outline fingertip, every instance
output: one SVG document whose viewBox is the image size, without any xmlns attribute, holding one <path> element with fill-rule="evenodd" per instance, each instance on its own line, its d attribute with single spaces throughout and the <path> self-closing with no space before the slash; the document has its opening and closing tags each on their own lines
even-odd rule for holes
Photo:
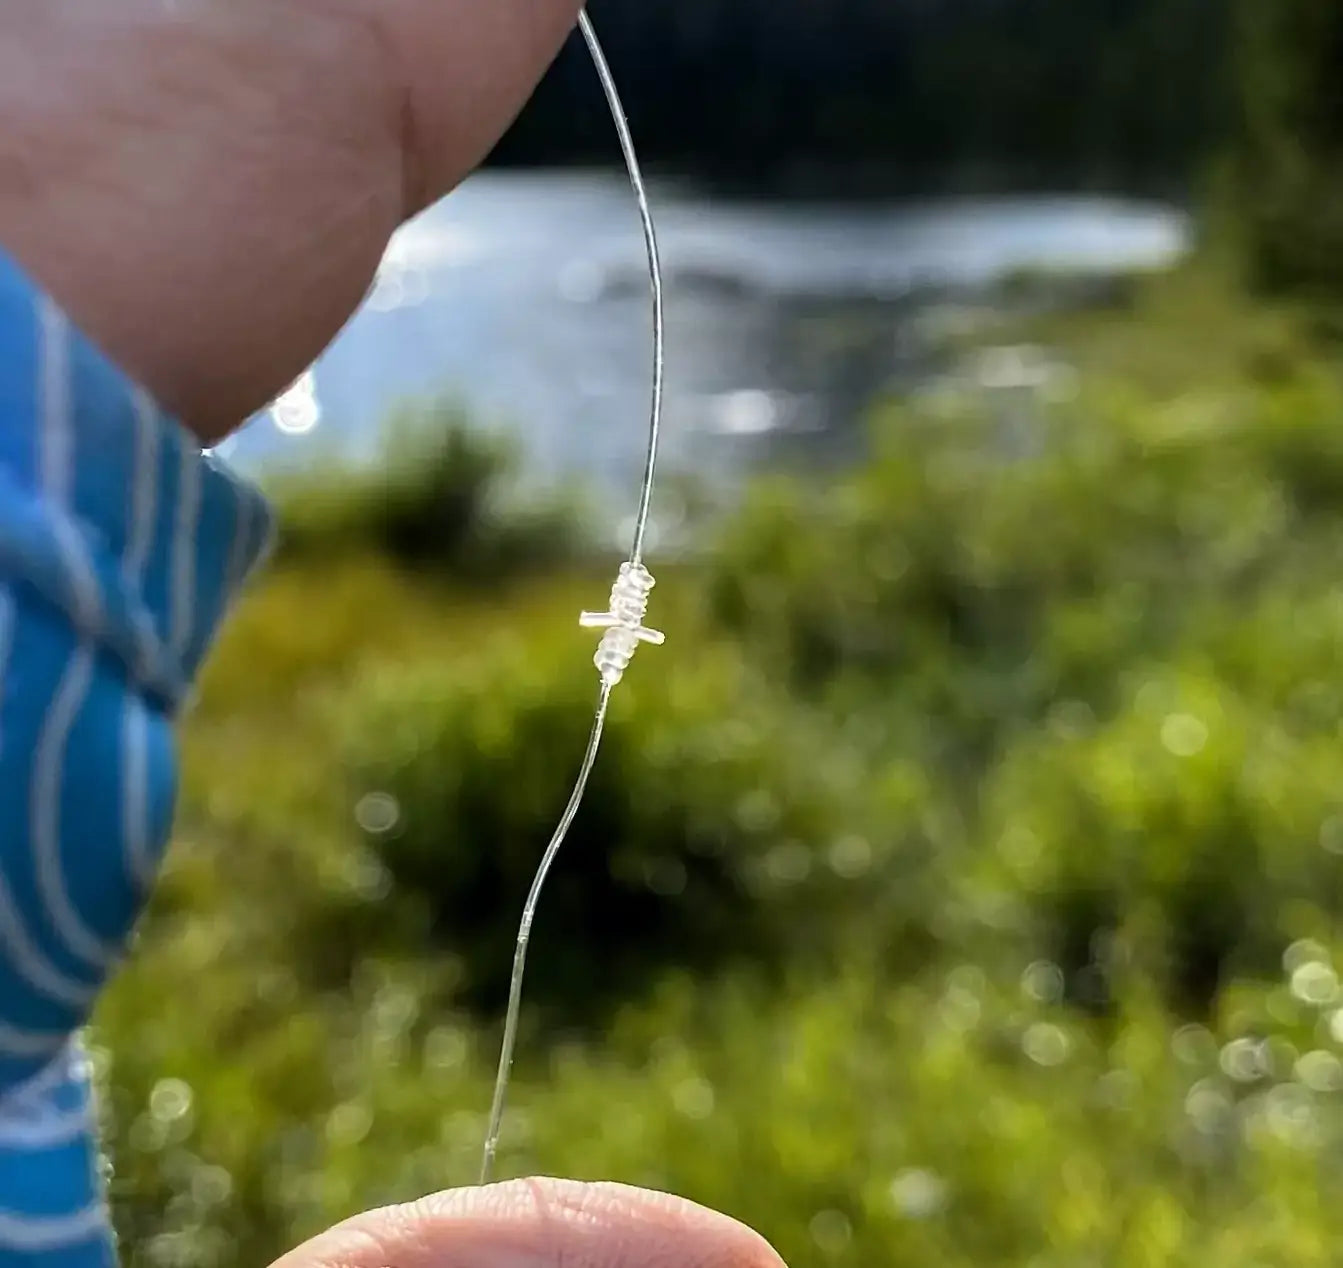
<svg viewBox="0 0 1343 1268">
<path fill-rule="evenodd" d="M 761 1235 L 726 1215 L 669 1194 L 610 1183 L 586 1183 L 541 1177 L 475 1188 L 444 1191 L 410 1204 L 371 1212 L 348 1222 L 284 1261 L 275 1268 L 382 1268 L 393 1262 L 400 1268 L 502 1268 L 686 1268 L 784 1268 L 782 1261 Z"/>
<path fill-rule="evenodd" d="M 593 1263 L 592 1268 L 637 1268 L 641 1265 L 665 1262 L 668 1268 L 690 1263 L 699 1268 L 784 1268 L 783 1261 L 760 1234 L 730 1216 L 669 1193 L 610 1182 L 582 1182 L 550 1178 L 535 1178 L 522 1182 L 535 1200 L 565 1209 L 573 1220 L 598 1228 L 625 1231 L 651 1249 L 667 1247 L 677 1252 L 663 1261 L 636 1258 Z M 700 1259 L 687 1259 L 682 1247 L 698 1249 Z"/>
</svg>

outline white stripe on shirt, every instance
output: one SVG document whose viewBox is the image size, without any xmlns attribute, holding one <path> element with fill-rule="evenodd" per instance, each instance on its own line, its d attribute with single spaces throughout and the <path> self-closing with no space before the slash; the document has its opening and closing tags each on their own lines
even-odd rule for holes
<svg viewBox="0 0 1343 1268">
<path fill-rule="evenodd" d="M 129 873 L 141 888 L 148 888 L 154 880 L 158 861 L 150 835 L 148 798 L 149 766 L 149 733 L 151 720 L 148 708 L 142 699 L 133 695 L 127 699 L 123 713 L 122 821 L 123 847 Z"/>
<path fill-rule="evenodd" d="M 44 294 L 37 302 L 39 343 L 38 354 L 40 428 L 38 437 L 40 482 L 44 492 L 57 506 L 68 507 L 72 493 L 74 470 L 74 440 L 70 396 L 71 382 L 68 323 L 62 312 Z"/>
<path fill-rule="evenodd" d="M 93 676 L 96 654 L 88 644 L 81 645 L 72 658 L 51 705 L 38 741 L 30 791 L 30 810 L 36 881 L 39 895 L 58 936 L 72 954 L 97 969 L 106 971 L 115 955 L 115 950 L 86 927 L 71 902 L 65 886 L 61 856 L 61 784 L 70 731 L 88 695 Z"/>
<path fill-rule="evenodd" d="M 199 455 L 183 445 L 179 473 L 177 511 L 171 557 L 172 577 L 168 642 L 172 653 L 180 661 L 185 653 L 195 628 L 196 579 L 195 574 L 196 537 L 202 497 L 202 463 Z"/>
<path fill-rule="evenodd" d="M 76 1009 L 83 1009 L 93 1000 L 95 987 L 67 977 L 52 965 L 37 947 L 24 925 L 21 913 L 9 889 L 4 873 L 0 868 L 0 945 L 13 969 L 34 989 L 52 1001 Z M 8 586 L 0 589 L 0 704 L 3 696 L 16 617 L 14 599 Z M 4 752 L 4 733 L 0 727 L 0 758 Z"/>
<path fill-rule="evenodd" d="M 142 390 L 137 389 L 132 397 L 136 423 L 135 452 L 131 496 L 131 519 L 124 558 L 124 571 L 127 579 L 137 590 L 142 583 L 152 544 L 158 498 L 157 429 L 159 425 L 158 412 L 153 400 Z"/>
<path fill-rule="evenodd" d="M 69 1215 L 42 1218 L 22 1215 L 0 1209 L 0 1250 L 36 1253 L 54 1250 L 91 1239 L 104 1233 L 106 1215 L 100 1203 L 95 1203 Z"/>
</svg>

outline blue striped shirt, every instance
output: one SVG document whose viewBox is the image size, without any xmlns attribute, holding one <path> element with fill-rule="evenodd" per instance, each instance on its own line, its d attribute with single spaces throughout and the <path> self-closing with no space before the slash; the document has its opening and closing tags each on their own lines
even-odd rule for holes
<svg viewBox="0 0 1343 1268">
<path fill-rule="evenodd" d="M 229 604 L 268 546 L 272 522 L 262 498 L 205 452 L 98 352 L 12 263 L 0 256 L 0 1268 L 108 1268 L 116 1257 L 102 1190 L 88 1070 L 77 1037 L 146 897 L 169 833 L 177 785 L 172 723 Z"/>
</svg>

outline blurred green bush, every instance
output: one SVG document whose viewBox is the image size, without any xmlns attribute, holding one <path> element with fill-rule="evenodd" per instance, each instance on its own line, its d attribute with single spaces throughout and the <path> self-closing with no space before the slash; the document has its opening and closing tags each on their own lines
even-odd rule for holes
<svg viewBox="0 0 1343 1268">
<path fill-rule="evenodd" d="M 1337 1264 L 1343 1220 L 1334 1180 L 1343 1157 L 1343 792 L 1342 391 L 1331 371 L 1293 355 L 1254 389 L 1151 399 L 1094 385 L 1031 422 L 930 402 L 877 420 L 871 461 L 822 489 L 778 479 L 757 485 L 693 567 L 671 571 L 656 596 L 672 643 L 636 663 L 617 698 L 590 794 L 542 907 L 505 1166 L 665 1185 L 755 1222 L 797 1268 L 909 1264 L 940 1268 L 1203 1268 L 1208 1262 L 1294 1268 Z M 366 502 L 283 558 L 221 647 L 188 732 L 181 842 L 134 961 L 97 1019 L 116 1207 L 132 1267 L 253 1265 L 356 1208 L 471 1180 L 480 1143 L 515 920 L 585 741 L 596 684 L 573 612 L 603 581 L 582 572 L 475 596 L 424 583 L 470 539 L 425 555 L 396 543 L 371 481 Z M 491 514 L 466 515 L 488 539 Z"/>
<path fill-rule="evenodd" d="M 970 757 L 975 775 L 1012 728 L 1036 724 L 1058 703 L 1077 700 L 1104 711 L 1118 704 L 1124 668 L 1136 658 L 1161 657 L 1253 596 L 1280 587 L 1326 584 L 1343 511 L 1343 434 L 1337 426 L 1343 401 L 1335 375 L 1313 368 L 1257 395 L 1206 395 L 1155 402 L 1118 389 L 1091 391 L 1067 406 L 1041 411 L 1028 430 L 1006 428 L 991 412 L 957 407 L 914 415 L 898 410 L 876 420 L 873 459 L 835 487 L 813 488 L 780 479 L 756 487 L 712 554 L 710 592 L 717 615 L 798 690 L 841 706 L 918 714 L 935 751 Z"/>
<path fill-rule="evenodd" d="M 705 973 L 745 957 L 774 973 L 796 960 L 814 962 L 877 893 L 871 883 L 898 854 L 905 875 L 923 837 L 916 815 L 922 790 L 917 774 L 894 767 L 883 774 L 858 761 L 826 722 L 790 705 L 750 673 L 738 650 L 704 641 L 689 655 L 674 648 L 636 663 L 629 686 L 613 696 L 600 757 L 535 926 L 539 954 L 529 976 L 528 1000 L 573 1024 L 647 991 L 658 973 L 673 969 Z M 450 665 L 439 662 L 386 669 L 357 684 L 344 710 L 353 798 L 367 810 L 363 836 L 394 882 L 393 902 L 409 898 L 428 914 L 432 940 L 463 963 L 462 997 L 487 1014 L 502 1010 L 512 963 L 516 915 L 560 810 L 568 799 L 596 704 L 596 677 L 568 627 L 562 632 L 535 629 Z M 889 938 L 916 939 L 927 891 L 906 890 L 900 919 L 889 902 L 882 915 Z"/>
<path fill-rule="evenodd" d="M 1112 999 L 1114 978 L 1141 966 L 1144 981 L 1161 988 L 1183 1015 L 1207 1019 L 1224 987 L 1240 978 L 1272 977 L 1285 945 L 1300 937 L 1328 933 L 1343 910 L 1343 875 L 1328 845 L 1339 829 L 1338 734 L 1302 736 L 1206 675 L 1157 670 L 1149 678 L 1135 677 L 1133 701 L 1110 722 L 1098 725 L 1084 708 L 1059 714 L 1050 733 L 1024 739 L 1005 754 L 986 788 L 985 847 L 978 858 L 982 901 L 994 894 L 1036 941 L 1040 956 L 1060 965 L 1076 1002 L 1103 1011 Z"/>
<path fill-rule="evenodd" d="M 517 454 L 507 434 L 481 432 L 451 403 L 405 407 L 388 421 L 381 460 L 370 466 L 312 470 L 282 477 L 271 491 L 282 509 L 280 559 L 316 563 L 336 551 L 371 550 L 400 565 L 442 572 L 458 580 L 485 581 L 538 572 L 574 559 L 585 542 L 578 502 L 519 488 Z"/>
</svg>

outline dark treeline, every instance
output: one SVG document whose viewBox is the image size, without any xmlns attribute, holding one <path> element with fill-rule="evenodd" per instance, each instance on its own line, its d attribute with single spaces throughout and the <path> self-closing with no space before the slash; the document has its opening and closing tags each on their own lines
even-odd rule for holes
<svg viewBox="0 0 1343 1268">
<path fill-rule="evenodd" d="M 1241 0 L 1236 29 L 1236 81 L 1239 87 L 1239 142 L 1234 151 L 1231 219 L 1244 233 L 1251 279 L 1263 289 L 1299 293 L 1336 304 L 1343 295 L 1343 4 L 1330 0 Z"/>
<path fill-rule="evenodd" d="M 1132 189 L 1179 188 L 1189 181 L 1228 120 L 1227 0 L 595 0 L 591 8 L 623 87 L 643 152 L 663 168 L 755 187 L 837 171 L 864 172 L 884 186 L 926 188 L 954 183 L 1000 188 L 1070 185 Z M 543 165 L 611 159 L 612 140 L 593 72 L 576 37 L 495 157 L 499 162 Z"/>
</svg>

